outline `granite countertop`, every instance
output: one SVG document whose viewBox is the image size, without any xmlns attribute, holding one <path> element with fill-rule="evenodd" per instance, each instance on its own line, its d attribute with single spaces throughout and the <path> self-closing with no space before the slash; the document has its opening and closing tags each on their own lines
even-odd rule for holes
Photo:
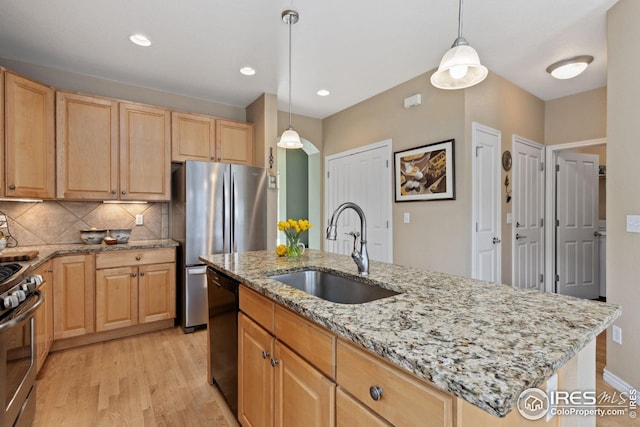
<svg viewBox="0 0 640 427">
<path fill-rule="evenodd" d="M 21 246 L 13 248 L 6 248 L 0 252 L 4 255 L 10 255 L 33 250 L 38 251 L 38 256 L 28 261 L 18 262 L 21 264 L 29 264 L 32 268 L 36 268 L 48 260 L 56 256 L 77 254 L 84 253 L 91 253 L 113 251 L 159 248 L 179 246 L 176 241 L 169 239 L 160 239 L 156 240 L 151 240 L 129 241 L 129 243 L 109 245 L 103 244 L 90 245 L 82 243 L 74 244 L 39 245 L 35 246 Z"/>
<path fill-rule="evenodd" d="M 615 305 L 534 291 L 519 290 L 512 287 L 408 267 L 371 261 L 369 281 L 403 294 L 358 305 L 338 304 L 323 300 L 269 278 L 273 274 L 298 270 L 310 267 L 357 276 L 357 269 L 351 257 L 309 250 L 298 260 L 277 257 L 273 251 L 267 251 L 201 256 L 202 261 L 305 317 L 354 342 L 496 416 L 504 416 L 514 408 L 521 392 L 530 387 L 539 386 L 621 315 L 621 309 Z"/>
</svg>

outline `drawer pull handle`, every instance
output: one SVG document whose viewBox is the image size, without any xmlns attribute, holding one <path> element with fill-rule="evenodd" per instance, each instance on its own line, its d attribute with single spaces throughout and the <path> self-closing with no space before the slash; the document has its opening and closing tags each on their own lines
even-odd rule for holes
<svg viewBox="0 0 640 427">
<path fill-rule="evenodd" d="M 268 351 L 263 351 L 262 354 L 263 359 L 265 359 L 269 357 L 270 356 L 270 352 Z"/>
<path fill-rule="evenodd" d="M 144 272 L 140 272 L 140 276 L 142 277 L 146 274 Z"/>
<path fill-rule="evenodd" d="M 135 258 L 138 262 L 139 260 L 140 262 L 141 258 L 140 256 L 136 256 Z"/>
<path fill-rule="evenodd" d="M 375 401 L 379 401 L 382 398 L 383 392 L 382 388 L 378 386 L 371 386 L 369 390 L 371 398 Z"/>
<path fill-rule="evenodd" d="M 271 364 L 274 368 L 275 367 L 279 364 L 279 359 L 271 359 Z"/>
<path fill-rule="evenodd" d="M 135 277 L 134 278 L 138 276 L 136 275 L 138 274 L 135 273 L 131 274 L 131 277 Z"/>
</svg>

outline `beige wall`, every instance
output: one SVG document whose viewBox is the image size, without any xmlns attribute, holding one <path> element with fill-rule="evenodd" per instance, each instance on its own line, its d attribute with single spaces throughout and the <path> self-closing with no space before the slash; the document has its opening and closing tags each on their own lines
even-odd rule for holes
<svg viewBox="0 0 640 427">
<path fill-rule="evenodd" d="M 621 0 L 608 12 L 608 62 L 607 133 L 607 235 L 607 302 L 621 305 L 623 314 L 614 324 L 622 328 L 622 345 L 612 342 L 610 330 L 607 334 L 607 360 L 606 369 L 638 389 L 640 385 L 640 370 L 637 365 L 640 352 L 640 307 L 640 234 L 625 232 L 626 214 L 640 214 L 640 198 L 637 188 L 640 178 L 638 163 L 640 156 L 640 145 L 638 141 L 638 120 L 640 116 L 640 98 L 636 95 L 640 90 L 637 71 L 640 67 L 640 57 L 629 52 L 636 52 L 640 41 L 640 2 L 636 0 Z"/>
<path fill-rule="evenodd" d="M 263 94 L 247 107 L 246 112 L 246 120 L 255 124 L 256 165 L 267 168 L 267 173 L 272 176 L 277 176 L 277 148 L 276 144 L 277 132 L 277 97 L 273 94 Z M 277 213 L 278 193 L 277 189 L 268 188 L 267 193 L 267 249 L 275 248 L 277 236 Z M 273 150 L 273 167 L 269 167 L 270 148 Z"/>
<path fill-rule="evenodd" d="M 603 138 L 607 135 L 606 123 L 607 113 L 607 91 L 606 87 L 548 101 L 545 104 L 545 145 L 553 145 L 572 142 Z"/>
<path fill-rule="evenodd" d="M 469 142 L 471 143 L 472 122 L 476 122 L 501 131 L 501 151 L 512 151 L 512 137 L 517 135 L 544 145 L 545 105 L 543 101 L 494 73 L 489 73 L 487 79 L 478 85 L 466 90 L 465 105 L 466 126 Z M 507 224 L 505 216 L 513 211 L 513 202 L 506 203 L 506 186 L 501 185 L 502 217 L 502 283 L 512 284 L 512 224 Z M 511 190 L 512 178 L 512 171 L 506 172 L 501 167 L 501 184 L 508 176 Z M 471 155 L 464 159 L 464 167 L 471 171 Z"/>
<path fill-rule="evenodd" d="M 211 115 L 234 120 L 245 121 L 245 109 L 165 92 L 157 90 L 81 74 L 36 65 L 4 58 L 0 58 L 0 65 L 10 70 L 61 90 L 72 91 L 107 97 L 156 105 L 178 110 Z"/>
<path fill-rule="evenodd" d="M 471 209 L 470 172 L 465 166 L 465 160 L 469 155 L 469 145 L 465 138 L 464 113 L 464 91 L 445 91 L 434 88 L 429 82 L 430 71 L 329 117 L 323 120 L 324 156 L 338 153 L 387 139 L 392 139 L 394 152 L 448 139 L 455 138 L 456 200 L 450 201 L 416 202 L 394 203 L 393 210 L 394 235 L 393 240 L 394 262 L 401 265 L 408 265 L 467 276 L 471 274 L 470 227 Z M 422 105 L 407 109 L 403 108 L 403 99 L 418 93 L 422 94 Z M 402 220 L 403 211 L 411 213 L 411 224 L 404 224 Z"/>
</svg>

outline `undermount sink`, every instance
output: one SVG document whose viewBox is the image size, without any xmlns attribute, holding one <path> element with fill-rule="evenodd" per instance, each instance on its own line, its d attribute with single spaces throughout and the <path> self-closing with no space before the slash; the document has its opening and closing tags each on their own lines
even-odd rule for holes
<svg viewBox="0 0 640 427">
<path fill-rule="evenodd" d="M 358 280 L 323 271 L 313 270 L 303 270 L 294 272 L 270 276 L 270 278 L 288 285 L 325 300 L 337 303 L 346 304 L 360 304 L 400 294 L 397 292 L 383 288 L 374 284 L 368 284 Z"/>
</svg>

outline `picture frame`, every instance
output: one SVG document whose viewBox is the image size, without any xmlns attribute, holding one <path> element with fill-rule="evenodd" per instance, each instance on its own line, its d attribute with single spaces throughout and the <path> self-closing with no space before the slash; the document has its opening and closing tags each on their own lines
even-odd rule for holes
<svg viewBox="0 0 640 427">
<path fill-rule="evenodd" d="M 402 151 L 394 152 L 394 178 L 395 202 L 446 200 L 455 200 L 455 154 L 454 149 L 455 139 L 450 139 Z"/>
</svg>

